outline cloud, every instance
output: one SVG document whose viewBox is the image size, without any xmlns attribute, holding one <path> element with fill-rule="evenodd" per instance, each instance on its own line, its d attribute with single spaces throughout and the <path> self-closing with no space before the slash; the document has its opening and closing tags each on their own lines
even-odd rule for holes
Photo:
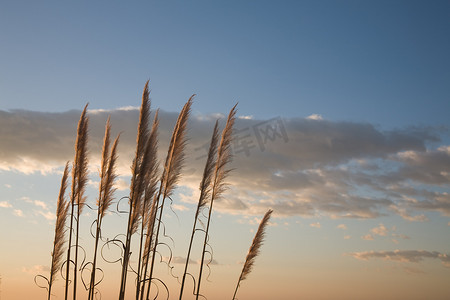
<svg viewBox="0 0 450 300">
<path fill-rule="evenodd" d="M 12 206 L 9 202 L 5 201 L 0 201 L 0 207 L 5 208 L 11 208 Z"/>
<path fill-rule="evenodd" d="M 371 230 L 372 234 L 382 236 L 387 236 L 388 232 L 388 229 L 381 223 L 380 222 L 379 226 L 372 229 Z"/>
<path fill-rule="evenodd" d="M 450 267 L 450 255 L 448 254 L 441 253 L 437 251 L 413 250 L 395 250 L 393 251 L 377 251 L 355 252 L 346 254 L 360 260 L 368 260 L 378 258 L 389 261 L 406 262 L 410 262 L 417 263 L 427 258 L 440 260 L 445 267 Z"/>
<path fill-rule="evenodd" d="M 23 211 L 19 209 L 14 209 L 13 212 L 14 215 L 20 217 L 24 217 Z"/>
<path fill-rule="evenodd" d="M 46 210 L 48 209 L 46 203 L 43 202 L 38 200 L 34 200 L 34 205 L 42 208 Z"/>
<path fill-rule="evenodd" d="M 177 264 L 183 264 L 183 266 L 186 262 L 186 258 L 185 257 L 175 256 L 172 259 L 172 263 Z M 191 259 L 189 259 L 189 264 L 197 264 L 197 262 Z"/>
<path fill-rule="evenodd" d="M 243 116 L 238 116 L 239 119 L 244 119 L 249 120 L 253 119 L 253 116 L 251 115 L 241 115 Z"/>
<path fill-rule="evenodd" d="M 313 114 L 309 116 L 305 119 L 312 120 L 323 120 L 323 117 L 321 115 L 317 114 Z"/>
<path fill-rule="evenodd" d="M 47 273 L 51 270 L 50 269 L 48 266 L 39 265 L 35 265 L 31 267 L 22 267 L 22 272 L 30 274 L 35 275 L 42 273 Z"/>
<path fill-rule="evenodd" d="M 124 179 L 118 178 L 120 179 L 117 179 L 115 187 L 118 188 L 116 189 L 120 191 L 127 190 L 129 188 L 130 184 L 131 183 L 126 182 Z"/>
<path fill-rule="evenodd" d="M 41 215 L 46 219 L 49 221 L 57 220 L 56 219 L 56 215 L 54 213 L 47 211 L 38 211 L 37 213 Z"/>
<path fill-rule="evenodd" d="M 186 207 L 186 206 L 178 204 L 172 204 L 171 206 L 174 210 L 181 211 L 186 211 L 190 209 Z"/>
<path fill-rule="evenodd" d="M 321 228 L 321 224 L 318 222 L 314 222 L 316 223 L 312 223 L 311 222 L 310 227 L 317 228 Z"/>
<path fill-rule="evenodd" d="M 391 213 L 412 221 L 426 221 L 425 212 L 434 211 L 450 216 L 450 195 L 439 191 L 448 189 L 450 169 L 450 146 L 442 145 L 435 149 L 427 145 L 440 143 L 440 130 L 428 127 L 413 127 L 400 129 L 384 130 L 367 123 L 337 122 L 310 116 L 305 118 L 259 120 L 252 118 L 237 118 L 236 123 L 235 138 L 232 148 L 234 158 L 231 167 L 236 169 L 228 178 L 230 189 L 214 206 L 219 211 L 234 214 L 262 215 L 268 208 L 272 208 L 280 216 L 304 216 L 311 217 L 322 215 L 337 219 L 344 218 L 355 218 L 359 219 L 376 218 Z M 58 113 L 13 110 L 0 112 L 0 172 L 14 171 L 29 174 L 38 172 L 43 174 L 60 173 L 66 161 L 73 159 L 73 148 L 75 133 L 80 111 L 75 110 Z M 112 136 L 122 132 L 119 147 L 118 171 L 121 176 L 117 186 L 119 190 L 126 190 L 129 186 L 130 165 L 134 155 L 138 114 L 138 108 L 128 107 L 108 110 L 90 110 L 90 135 L 89 144 L 91 181 L 98 181 L 98 170 L 104 127 L 107 117 L 111 114 Z M 186 168 L 180 183 L 184 188 L 197 191 L 206 158 L 206 152 L 214 121 L 219 117 L 223 128 L 224 116 L 220 114 L 193 115 L 189 123 Z M 159 160 L 163 161 L 177 113 L 160 111 L 160 129 Z M 196 202 L 195 194 L 183 200 Z"/>
<path fill-rule="evenodd" d="M 368 234 L 361 237 L 363 240 L 374 240 L 374 238 L 372 234 Z"/>
<path fill-rule="evenodd" d="M 344 224 L 340 224 L 336 227 L 339 229 L 341 229 L 346 230 L 347 228 L 348 227 Z"/>
<path fill-rule="evenodd" d="M 407 212 L 405 208 L 401 208 L 395 205 L 390 205 L 390 207 L 389 208 L 404 219 L 409 221 L 420 222 L 428 221 L 428 218 L 423 214 L 413 216 L 409 213 Z"/>
</svg>

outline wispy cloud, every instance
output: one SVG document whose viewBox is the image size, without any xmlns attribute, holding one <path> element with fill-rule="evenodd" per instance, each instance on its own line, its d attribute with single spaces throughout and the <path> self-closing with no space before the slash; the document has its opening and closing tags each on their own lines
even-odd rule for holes
<svg viewBox="0 0 450 300">
<path fill-rule="evenodd" d="M 445 145 L 432 149 L 429 145 L 439 143 L 441 130 L 424 126 L 390 130 L 382 130 L 370 124 L 328 121 L 316 116 L 305 118 L 259 120 L 251 118 L 237 119 L 235 141 L 232 148 L 234 156 L 233 166 L 239 170 L 230 176 L 231 190 L 223 200 L 217 203 L 216 210 L 236 214 L 262 215 L 270 206 L 280 216 L 315 216 L 319 213 L 333 218 L 376 218 L 391 212 L 411 221 L 426 221 L 425 212 L 436 211 L 450 216 L 450 195 L 442 191 L 449 187 L 450 171 L 450 147 Z M 9 128 L 0 132 L 0 170 L 21 172 L 25 174 L 59 172 L 66 161 L 72 159 L 76 125 L 80 111 L 71 111 L 60 113 L 50 113 L 16 110 L 12 111 L 0 111 L 0 128 Z M 117 109 L 91 111 L 90 144 L 92 176 L 96 176 L 97 165 L 99 164 L 104 124 L 110 114 L 114 134 L 122 132 L 119 154 L 118 173 L 127 176 L 134 151 L 138 112 L 135 107 Z M 187 191 L 196 191 L 201 177 L 208 142 L 214 120 L 223 115 L 196 115 L 189 121 L 189 140 L 186 171 L 182 183 Z M 177 114 L 160 111 L 160 156 L 164 155 Z M 129 185 L 125 177 L 118 181 L 118 189 L 127 189 Z"/>
<path fill-rule="evenodd" d="M 172 263 L 177 264 L 184 264 L 186 263 L 186 259 L 185 257 L 175 256 L 172 259 Z M 197 264 L 198 262 L 194 260 L 190 259 L 189 260 L 189 264 Z"/>
<path fill-rule="evenodd" d="M 38 207 L 42 207 L 40 208 L 47 210 L 48 208 L 47 209 L 47 204 L 42 201 L 36 200 L 34 200 L 33 204 Z"/>
<path fill-rule="evenodd" d="M 323 117 L 319 114 L 313 114 L 309 116 L 305 119 L 314 120 L 323 120 Z"/>
<path fill-rule="evenodd" d="M 50 271 L 50 268 L 47 266 L 39 265 L 35 265 L 31 267 L 22 267 L 22 272 L 34 275 L 41 273 L 46 273 Z"/>
<path fill-rule="evenodd" d="M 339 229 L 341 229 L 346 230 L 347 228 L 348 227 L 344 224 L 340 224 L 336 227 Z"/>
<path fill-rule="evenodd" d="M 372 229 L 371 230 L 372 234 L 382 236 L 387 236 L 388 234 L 388 229 L 381 223 L 380 222 L 379 226 Z"/>
<path fill-rule="evenodd" d="M 414 250 L 396 250 L 392 251 L 377 251 L 355 252 L 346 254 L 360 260 L 368 260 L 378 258 L 389 261 L 410 262 L 417 263 L 427 258 L 440 260 L 445 267 L 450 267 L 450 255 L 436 251 Z"/>
<path fill-rule="evenodd" d="M 23 211 L 19 209 L 14 209 L 13 212 L 14 215 L 20 217 L 24 217 Z"/>
<path fill-rule="evenodd" d="M 314 222 L 316 223 L 312 223 L 311 222 L 310 227 L 317 228 L 321 228 L 321 224 L 318 222 Z"/>
<path fill-rule="evenodd" d="M 367 234 L 361 237 L 363 240 L 374 240 L 374 238 L 372 234 Z"/>
<path fill-rule="evenodd" d="M 49 221 L 57 220 L 56 219 L 56 215 L 54 213 L 47 211 L 38 211 L 37 213 L 42 216 Z"/>
<path fill-rule="evenodd" d="M 0 207 L 5 208 L 11 208 L 12 206 L 9 202 L 5 201 L 0 201 Z"/>
</svg>

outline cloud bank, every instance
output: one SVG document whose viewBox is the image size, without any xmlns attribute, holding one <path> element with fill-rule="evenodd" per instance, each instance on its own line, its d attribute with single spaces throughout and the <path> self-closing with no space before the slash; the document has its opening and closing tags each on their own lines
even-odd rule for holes
<svg viewBox="0 0 450 300">
<path fill-rule="evenodd" d="M 425 127 L 412 127 L 400 129 L 382 130 L 371 124 L 329 121 L 318 117 L 260 120 L 244 116 L 236 121 L 235 138 L 232 149 L 234 155 L 233 172 L 229 178 L 231 186 L 224 198 L 217 202 L 217 209 L 230 213 L 263 214 L 270 206 L 278 215 L 325 216 L 332 218 L 374 218 L 388 214 L 396 214 L 409 221 L 427 221 L 426 212 L 434 211 L 450 217 L 450 196 L 449 191 L 450 169 L 450 146 L 440 143 L 441 129 Z M 60 172 L 65 162 L 72 159 L 76 128 L 80 112 L 75 110 L 59 113 L 50 113 L 20 110 L 0 111 L 0 172 L 21 172 L 25 174 Z M 89 146 L 91 158 L 91 175 L 95 178 L 106 118 L 110 115 L 114 135 L 122 132 L 119 147 L 119 171 L 124 177 L 128 174 L 135 147 L 135 139 L 138 117 L 138 108 L 128 107 L 118 109 L 89 111 L 90 123 L 90 132 Z M 182 182 L 188 192 L 180 196 L 182 202 L 194 202 L 214 121 L 222 116 L 222 127 L 225 122 L 222 115 L 198 115 L 192 117 L 189 124 L 189 142 L 186 168 Z M 177 114 L 160 110 L 160 158 L 164 157 Z"/>
<path fill-rule="evenodd" d="M 441 261 L 444 266 L 450 268 L 450 255 L 436 251 L 414 250 L 396 250 L 392 251 L 377 251 L 355 252 L 347 254 L 359 260 L 368 260 L 378 258 L 385 260 L 391 261 L 406 262 L 412 262 L 417 263 L 427 258 L 430 259 L 437 259 Z"/>
</svg>

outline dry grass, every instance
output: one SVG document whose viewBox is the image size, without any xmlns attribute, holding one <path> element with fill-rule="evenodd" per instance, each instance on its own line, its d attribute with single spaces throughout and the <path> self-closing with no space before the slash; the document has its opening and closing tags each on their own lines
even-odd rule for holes
<svg viewBox="0 0 450 300">
<path fill-rule="evenodd" d="M 128 202 L 129 208 L 127 225 L 123 240 L 116 237 L 106 241 L 102 239 L 101 228 L 103 219 L 112 206 L 116 190 L 114 186 L 116 179 L 117 151 L 119 135 L 111 145 L 111 126 L 109 117 L 106 123 L 99 174 L 100 179 L 97 203 L 97 217 L 92 226 L 95 230 L 93 259 L 78 266 L 78 260 L 80 217 L 86 202 L 85 192 L 88 173 L 88 128 L 89 122 L 86 105 L 78 121 L 75 155 L 72 170 L 72 184 L 69 202 L 65 200 L 65 194 L 69 172 L 67 163 L 64 171 L 57 206 L 57 213 L 50 279 L 40 275 L 48 284 L 48 300 L 51 296 L 51 288 L 58 270 L 65 267 L 65 299 L 69 299 L 69 286 L 74 300 L 77 296 L 77 280 L 82 276 L 76 272 L 90 270 L 89 286 L 84 285 L 88 293 L 88 300 L 96 298 L 97 289 L 96 275 L 98 268 L 98 253 L 101 242 L 105 246 L 116 245 L 123 251 L 119 260 L 122 264 L 118 299 L 125 299 L 128 275 L 130 271 L 135 272 L 135 294 L 136 300 L 150 299 L 152 285 L 159 284 L 169 291 L 165 283 L 154 276 L 155 257 L 158 253 L 159 239 L 165 201 L 171 198 L 180 179 L 185 161 L 185 152 L 187 144 L 187 128 L 194 96 L 190 97 L 182 109 L 175 124 L 165 160 L 161 169 L 157 156 L 159 119 L 157 110 L 149 131 L 150 113 L 148 80 L 143 91 L 137 132 L 135 156 L 131 165 L 131 178 Z M 231 170 L 229 166 L 232 159 L 231 146 L 233 139 L 233 129 L 236 117 L 236 104 L 230 112 L 219 140 L 219 126 L 217 120 L 213 129 L 209 150 L 199 188 L 200 192 L 182 280 L 179 298 L 183 298 L 183 291 L 195 234 L 198 230 L 197 225 L 200 221 L 200 214 L 204 209 L 208 209 L 207 221 L 202 246 L 200 269 L 194 293 L 197 298 L 201 296 L 200 291 L 205 256 L 214 201 L 223 196 L 228 184 L 226 180 Z M 251 270 L 263 240 L 265 228 L 272 212 L 270 209 L 262 220 L 249 252 L 235 291 Z M 137 232 L 140 237 L 136 261 L 137 267 L 130 268 L 132 238 Z M 67 259 L 63 260 L 65 246 L 67 249 Z M 69 235 L 67 241 L 65 235 L 68 227 Z M 73 269 L 73 276 L 69 273 Z M 73 247 L 75 254 L 71 253 Z"/>
</svg>

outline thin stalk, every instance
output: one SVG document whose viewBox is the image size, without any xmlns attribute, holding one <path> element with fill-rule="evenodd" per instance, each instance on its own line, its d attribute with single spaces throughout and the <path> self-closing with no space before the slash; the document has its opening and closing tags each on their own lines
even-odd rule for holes
<svg viewBox="0 0 450 300">
<path fill-rule="evenodd" d="M 152 257 L 149 274 L 149 281 L 146 299 L 150 299 L 149 298 L 151 287 L 151 282 L 153 273 L 153 269 L 157 244 L 158 244 L 158 238 L 161 221 L 164 203 L 164 199 L 166 199 L 164 197 L 161 205 L 157 228 L 155 236 L 155 240 L 153 249 L 152 253 Z M 157 199 L 159 199 L 161 195 L 161 190 L 160 188 Z M 156 202 L 159 203 L 159 201 Z"/>
<path fill-rule="evenodd" d="M 204 170 L 202 180 L 200 184 L 200 194 L 194 220 L 189 246 L 187 254 L 183 276 L 180 291 L 179 300 L 182 299 L 186 276 L 192 247 L 194 237 L 196 230 L 196 226 L 198 219 L 199 214 L 201 209 L 206 205 L 207 201 L 206 201 L 210 193 L 210 185 L 212 177 L 213 170 L 216 163 L 215 157 L 217 153 L 218 135 L 218 121 L 216 121 L 212 136 L 207 159 Z"/>
<path fill-rule="evenodd" d="M 77 284 L 78 253 L 79 243 L 79 227 L 81 214 L 84 207 L 85 201 L 84 193 L 85 187 L 87 183 L 87 167 L 88 163 L 87 156 L 87 149 L 88 127 L 88 121 L 87 116 L 83 123 L 82 132 L 79 145 L 79 153 L 77 153 L 76 168 L 78 168 L 77 177 L 77 192 L 76 203 L 77 207 L 76 230 L 75 253 L 74 272 L 73 300 L 76 300 Z"/>
<path fill-rule="evenodd" d="M 151 249 L 152 245 L 152 238 L 155 219 L 157 208 L 157 202 L 158 204 L 157 197 L 155 194 L 152 204 L 149 217 L 149 220 L 147 224 L 147 231 L 146 229 L 147 234 L 146 241 L 143 258 L 144 262 L 143 265 L 143 273 L 142 271 L 143 276 L 142 291 L 140 297 L 141 300 L 143 300 L 145 289 L 146 281 L 147 283 L 146 276 L 148 267 L 148 263 Z M 148 294 L 147 297 L 148 299 Z"/>
<path fill-rule="evenodd" d="M 81 115 L 78 123 L 76 143 L 75 144 L 75 157 L 72 170 L 72 182 L 70 204 L 71 209 L 68 245 L 66 264 L 65 296 L 65 300 L 69 299 L 68 298 L 69 275 L 72 241 L 74 213 L 74 209 L 75 205 L 79 206 L 79 204 L 75 201 L 80 199 L 79 195 L 83 193 L 87 175 L 86 162 L 87 164 L 86 157 L 87 132 L 88 120 L 86 115 L 87 109 L 87 105 L 86 105 Z M 76 276 L 74 279 L 74 284 L 76 281 Z"/>
<path fill-rule="evenodd" d="M 113 188 L 114 182 L 117 176 L 115 172 L 115 166 L 117 158 L 117 147 L 119 139 L 119 135 L 115 140 L 110 154 L 109 151 L 111 125 L 109 117 L 105 129 L 105 134 L 102 153 L 99 194 L 97 204 L 98 208 L 97 212 L 95 241 L 94 252 L 94 256 L 92 264 L 91 278 L 89 288 L 89 293 L 88 300 L 94 299 L 95 279 L 96 273 L 97 259 L 98 243 L 100 238 L 102 221 L 105 214 L 112 202 L 115 189 Z"/>
<path fill-rule="evenodd" d="M 68 167 L 68 162 L 66 164 L 61 182 L 61 185 L 57 203 L 56 219 L 55 226 L 55 234 L 52 255 L 52 263 L 50 273 L 49 285 L 48 292 L 48 300 L 50 300 L 51 296 L 52 285 L 55 279 L 56 274 L 61 265 L 64 252 L 63 248 L 66 229 L 65 228 L 65 224 L 67 216 L 68 208 L 68 204 L 65 199 L 65 192 L 67 187 Z"/>
<path fill-rule="evenodd" d="M 181 170 L 184 164 L 184 159 L 185 155 L 184 151 L 186 146 L 186 136 L 187 124 L 194 95 L 193 94 L 184 106 L 178 117 L 172 136 L 167 155 L 162 176 L 161 175 L 160 186 L 157 199 L 159 205 L 159 200 L 162 195 L 162 199 L 156 232 L 154 245 L 152 253 L 152 257 L 149 274 L 149 284 L 147 292 L 147 299 L 151 289 L 151 281 L 153 277 L 155 255 L 158 244 L 159 233 L 165 201 L 166 197 L 170 197 L 180 177 Z"/>
<path fill-rule="evenodd" d="M 121 282 L 119 294 L 119 300 L 124 300 L 128 267 L 130 255 L 131 237 L 136 231 L 141 210 L 141 205 L 142 187 L 138 181 L 142 181 L 140 174 L 142 159 L 144 152 L 145 143 L 146 143 L 148 135 L 148 123 L 150 111 L 150 107 L 148 83 L 148 80 L 145 85 L 142 97 L 136 145 L 136 150 L 135 157 L 132 164 L 132 177 L 130 186 L 129 207 L 128 223 L 126 237 L 123 261 L 121 277 Z"/>
<path fill-rule="evenodd" d="M 81 211 L 80 210 L 80 205 L 77 205 L 77 211 L 76 226 L 75 245 L 75 252 L 74 269 L 73 296 L 73 300 L 76 300 L 77 282 L 78 254 L 79 238 L 79 224 Z"/>
<path fill-rule="evenodd" d="M 141 266 L 143 258 L 142 251 L 143 253 L 143 245 L 146 226 L 149 221 L 152 204 L 152 198 L 153 198 L 157 188 L 158 176 L 158 159 L 157 161 L 158 131 L 159 122 L 158 115 L 158 111 L 156 111 L 152 127 L 145 149 L 142 167 L 146 169 L 141 172 L 145 178 L 143 183 L 145 187 L 144 192 L 144 197 L 143 206 L 141 214 L 141 237 L 140 237 L 137 274 L 136 300 L 140 299 L 139 298 L 141 283 L 142 270 Z"/>
<path fill-rule="evenodd" d="M 231 170 L 225 168 L 231 161 L 232 156 L 231 151 L 232 133 L 235 120 L 236 109 L 237 103 L 231 110 L 228 116 L 226 125 L 223 131 L 217 153 L 217 161 L 215 166 L 214 177 L 212 184 L 212 190 L 208 218 L 203 245 L 202 256 L 201 258 L 199 275 L 197 285 L 196 299 L 198 299 L 200 294 L 201 281 L 205 255 L 210 223 L 214 200 L 220 197 L 223 192 L 225 191 L 226 187 L 225 179 Z"/>
<path fill-rule="evenodd" d="M 66 263 L 66 270 L 65 289 L 65 300 L 69 299 L 68 298 L 69 277 L 69 270 L 70 260 L 71 250 L 70 252 L 71 247 L 72 235 L 73 222 L 74 204 L 74 199 L 75 198 L 71 197 L 70 207 L 71 207 L 70 219 L 69 234 L 68 243 L 68 247 Z"/>
<path fill-rule="evenodd" d="M 263 244 L 265 233 L 265 229 L 267 225 L 273 210 L 269 209 L 266 213 L 261 221 L 257 231 L 250 247 L 241 273 L 236 286 L 234 294 L 232 299 L 234 300 L 236 296 L 241 281 L 246 279 L 246 278 L 251 271 L 254 264 L 255 259 L 260 252 L 260 248 Z"/>
</svg>

